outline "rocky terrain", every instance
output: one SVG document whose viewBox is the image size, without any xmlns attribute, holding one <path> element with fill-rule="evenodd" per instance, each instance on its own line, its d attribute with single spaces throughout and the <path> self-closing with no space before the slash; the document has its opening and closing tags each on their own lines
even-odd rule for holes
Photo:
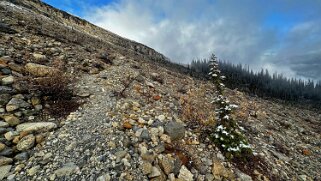
<svg viewBox="0 0 321 181">
<path fill-rule="evenodd" d="M 298 180 L 302 181 L 321 180 L 321 113 L 248 96 L 236 90 L 226 90 L 230 101 L 240 106 L 234 115 L 242 127 L 256 155 L 262 158 L 265 170 L 255 169 L 250 173 L 239 167 L 238 163 L 228 161 L 207 137 L 208 131 L 215 123 L 214 106 L 210 103 L 213 97 L 214 87 L 209 81 L 199 80 L 173 68 L 163 55 L 144 45 L 125 39 L 38 1 L 10 0 L 0 2 L 0 161 L 0 180 L 95 180 L 99 181 L 114 180 L 279 180 Z M 74 77 L 74 97 L 82 104 L 64 116 L 56 116 L 54 107 L 47 102 L 45 98 L 31 92 L 22 79 L 49 76 L 59 68 Z"/>
</svg>

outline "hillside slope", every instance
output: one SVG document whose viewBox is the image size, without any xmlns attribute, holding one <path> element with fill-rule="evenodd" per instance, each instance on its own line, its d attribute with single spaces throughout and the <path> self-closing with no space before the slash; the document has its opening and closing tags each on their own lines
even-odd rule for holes
<svg viewBox="0 0 321 181">
<path fill-rule="evenodd" d="M 216 122 L 213 115 L 215 107 L 211 104 L 214 87 L 210 82 L 202 81 L 173 70 L 167 63 L 166 57 L 145 45 L 123 38 L 36 0 L 9 0 L 0 2 L 0 173 L 0 180 L 140 180 L 297 180 L 320 180 L 321 156 L 321 113 L 278 104 L 274 102 L 248 96 L 236 90 L 226 90 L 231 102 L 238 104 L 239 108 L 235 114 L 255 152 L 262 160 L 251 168 L 242 168 L 236 163 L 229 163 L 207 137 L 209 129 Z M 25 78 L 43 76 L 44 72 L 60 68 L 75 77 L 75 94 L 84 104 L 64 117 L 43 114 L 47 112 L 55 112 L 54 107 L 46 103 L 46 99 L 30 92 L 22 83 Z"/>
</svg>

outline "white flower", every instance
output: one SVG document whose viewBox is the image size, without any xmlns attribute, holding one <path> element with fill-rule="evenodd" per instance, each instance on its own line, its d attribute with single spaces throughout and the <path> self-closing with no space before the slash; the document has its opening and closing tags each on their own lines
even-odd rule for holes
<svg viewBox="0 0 321 181">
<path fill-rule="evenodd" d="M 230 116 L 226 115 L 222 118 L 228 120 L 230 118 L 228 117 Z"/>
</svg>

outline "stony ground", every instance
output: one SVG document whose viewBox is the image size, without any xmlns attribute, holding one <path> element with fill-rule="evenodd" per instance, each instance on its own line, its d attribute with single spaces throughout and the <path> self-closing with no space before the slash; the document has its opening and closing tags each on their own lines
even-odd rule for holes
<svg viewBox="0 0 321 181">
<path fill-rule="evenodd" d="M 257 169 L 249 176 L 238 169 L 238 165 L 227 161 L 217 148 L 209 141 L 207 129 L 212 127 L 215 123 L 214 107 L 211 103 L 214 88 L 210 82 L 199 80 L 174 70 L 164 64 L 152 61 L 147 58 L 133 54 L 132 50 L 124 51 L 124 47 L 119 49 L 113 45 L 101 47 L 102 42 L 88 35 L 87 39 L 80 33 L 83 29 L 74 30 L 73 36 L 78 35 L 83 40 L 81 44 L 68 37 L 62 38 L 53 35 L 56 29 L 49 26 L 55 20 L 29 14 L 34 11 L 24 11 L 3 1 L 0 4 L 1 15 L 0 34 L 0 174 L 0 180 L 155 180 L 321 180 L 320 172 L 321 164 L 321 114 L 318 112 L 248 96 L 236 90 L 227 90 L 226 94 L 232 102 L 238 104 L 239 108 L 234 115 L 239 121 L 254 150 L 254 153 L 262 158 L 267 169 L 265 173 Z M 75 96 L 85 103 L 65 117 L 44 117 L 42 113 L 54 108 L 46 103 L 46 99 L 27 91 L 21 81 L 27 77 L 43 77 L 61 67 L 75 77 Z M 34 30 L 36 23 L 26 28 L 27 21 L 34 22 L 49 21 L 47 25 L 43 24 L 41 29 Z M 49 33 L 45 28 L 51 28 Z M 34 21 L 34 17 L 40 18 Z"/>
</svg>

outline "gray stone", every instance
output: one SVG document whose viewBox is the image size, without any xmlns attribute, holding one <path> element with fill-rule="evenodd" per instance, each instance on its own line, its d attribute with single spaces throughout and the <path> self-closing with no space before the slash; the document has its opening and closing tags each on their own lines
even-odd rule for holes
<svg viewBox="0 0 321 181">
<path fill-rule="evenodd" d="M 68 164 L 59 169 L 58 169 L 54 172 L 58 178 L 59 177 L 70 175 L 75 173 L 79 171 L 79 167 L 78 166 L 73 164 L 74 163 L 69 163 L 71 164 Z"/>
<path fill-rule="evenodd" d="M 236 174 L 240 181 L 252 181 L 252 178 L 248 175 L 239 171 L 237 171 Z"/>
<path fill-rule="evenodd" d="M 119 151 L 115 153 L 116 159 L 118 161 L 119 161 L 126 156 L 127 152 L 125 151 Z"/>
<path fill-rule="evenodd" d="M 36 174 L 40 168 L 40 166 L 38 165 L 35 166 L 27 170 L 27 172 L 28 176 L 32 176 Z"/>
<path fill-rule="evenodd" d="M 0 121 L 0 128 L 5 128 L 9 126 L 10 125 L 6 122 Z"/>
<path fill-rule="evenodd" d="M 19 132 L 23 131 L 26 132 L 46 132 L 51 130 L 57 127 L 58 126 L 54 123 L 50 122 L 36 122 L 34 123 L 24 123 L 17 125 L 16 130 Z"/>
<path fill-rule="evenodd" d="M 211 174 L 206 174 L 205 177 L 205 181 L 213 181 L 214 180 L 214 176 Z"/>
<path fill-rule="evenodd" d="M 8 176 L 7 179 L 8 181 L 12 181 L 10 180 L 14 181 L 14 179 L 16 175 L 14 174 L 12 174 Z"/>
<path fill-rule="evenodd" d="M 14 160 L 21 161 L 27 160 L 29 157 L 28 153 L 27 152 L 23 152 L 18 154 L 14 157 Z"/>
<path fill-rule="evenodd" d="M 11 98 L 10 94 L 0 94 L 0 106 L 4 106 L 5 105 L 9 102 Z"/>
<path fill-rule="evenodd" d="M 10 87 L 6 86 L 5 86 L 0 86 L 0 94 L 12 94 L 16 92 Z"/>
<path fill-rule="evenodd" d="M 0 180 L 3 180 L 10 171 L 10 170 L 12 166 L 13 165 L 7 165 L 5 166 L 1 166 L 0 169 Z"/>
<path fill-rule="evenodd" d="M 13 151 L 13 149 L 9 147 L 6 148 L 0 152 L 0 156 L 8 156 L 12 155 Z"/>
<path fill-rule="evenodd" d="M 150 140 L 151 139 L 149 133 L 149 132 L 147 129 L 143 129 L 141 134 L 140 137 L 140 138 L 144 140 L 145 139 L 146 140 Z"/>
<path fill-rule="evenodd" d="M 165 133 L 170 136 L 172 141 L 175 140 L 181 139 L 184 138 L 185 134 L 185 129 L 183 124 L 182 123 L 174 122 L 171 122 L 167 123 L 164 127 Z"/>
<path fill-rule="evenodd" d="M 5 75 L 7 75 L 11 74 L 11 70 L 8 68 L 1 68 L 1 72 Z"/>
<path fill-rule="evenodd" d="M 1 79 L 3 80 L 1 81 L 2 85 L 11 85 L 14 81 L 14 77 L 13 76 L 9 76 Z"/>
<path fill-rule="evenodd" d="M 13 159 L 11 158 L 6 157 L 2 156 L 0 156 L 0 166 L 7 165 L 11 164 L 13 161 Z"/>
<path fill-rule="evenodd" d="M 152 167 L 152 171 L 151 172 L 148 176 L 149 178 L 153 178 L 161 176 L 161 174 L 160 170 L 156 167 Z"/>
<path fill-rule="evenodd" d="M 21 151 L 27 150 L 31 148 L 35 145 L 35 136 L 33 134 L 29 134 L 31 135 L 28 135 L 24 137 L 18 142 L 17 147 L 18 150 Z"/>
<path fill-rule="evenodd" d="M 6 108 L 6 110 L 9 112 L 13 111 L 20 108 L 25 108 L 30 107 L 30 104 L 21 99 L 17 98 L 13 98 L 7 103 Z"/>
</svg>

